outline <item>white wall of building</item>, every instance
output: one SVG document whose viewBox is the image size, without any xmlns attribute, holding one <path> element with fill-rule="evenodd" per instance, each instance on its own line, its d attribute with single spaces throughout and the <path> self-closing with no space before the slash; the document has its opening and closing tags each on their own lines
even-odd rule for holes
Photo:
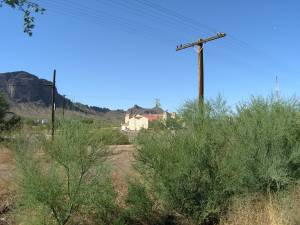
<svg viewBox="0 0 300 225">
<path fill-rule="evenodd" d="M 129 118 L 129 115 L 126 115 L 125 118 L 125 124 L 122 125 L 122 130 L 138 131 L 142 129 L 148 129 L 149 123 L 148 119 L 145 117 L 140 115 L 136 115 L 131 118 Z"/>
</svg>

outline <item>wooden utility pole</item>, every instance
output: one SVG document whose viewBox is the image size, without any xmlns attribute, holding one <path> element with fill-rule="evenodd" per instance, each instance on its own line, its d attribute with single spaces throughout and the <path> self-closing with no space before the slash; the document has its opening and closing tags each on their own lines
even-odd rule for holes
<svg viewBox="0 0 300 225">
<path fill-rule="evenodd" d="M 204 96 L 204 71 L 203 50 L 203 43 L 200 43 L 197 50 L 198 52 L 198 68 L 199 66 L 198 73 L 198 94 L 199 102 L 203 102 Z"/>
<path fill-rule="evenodd" d="M 54 138 L 55 118 L 55 103 L 56 87 L 56 70 L 54 70 L 53 75 L 52 91 L 52 118 L 51 116 L 52 129 L 51 133 L 52 139 Z"/>
<path fill-rule="evenodd" d="M 198 97 L 199 105 L 200 105 L 203 103 L 204 99 L 204 70 L 203 49 L 203 45 L 208 42 L 211 41 L 221 38 L 225 37 L 227 35 L 224 33 L 217 33 L 217 35 L 206 39 L 199 39 L 198 41 L 191 43 L 181 45 L 177 46 L 176 51 L 179 51 L 188 48 L 196 46 L 198 47 L 198 67 L 199 65 L 198 72 Z"/>
<path fill-rule="evenodd" d="M 64 120 L 65 108 L 65 99 L 66 95 L 63 95 L 63 109 L 62 107 L 63 118 Z"/>
</svg>

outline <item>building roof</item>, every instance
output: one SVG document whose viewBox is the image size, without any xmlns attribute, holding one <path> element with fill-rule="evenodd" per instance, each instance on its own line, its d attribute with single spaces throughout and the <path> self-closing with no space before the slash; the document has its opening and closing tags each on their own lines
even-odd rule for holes
<svg viewBox="0 0 300 225">
<path fill-rule="evenodd" d="M 148 122 L 152 122 L 160 119 L 161 118 L 161 114 L 149 114 L 147 115 L 143 115 L 150 121 Z"/>
</svg>

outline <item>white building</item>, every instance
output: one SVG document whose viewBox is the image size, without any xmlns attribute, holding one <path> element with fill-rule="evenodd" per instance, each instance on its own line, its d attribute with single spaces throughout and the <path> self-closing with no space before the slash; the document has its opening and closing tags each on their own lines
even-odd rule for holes
<svg viewBox="0 0 300 225">
<path fill-rule="evenodd" d="M 131 117 L 130 116 L 129 114 L 126 114 L 125 119 L 125 123 L 123 124 L 121 129 L 124 131 L 138 131 L 142 129 L 148 129 L 149 121 L 145 116 L 139 115 L 135 115 Z"/>
<path fill-rule="evenodd" d="M 153 108 L 143 108 L 135 104 L 132 108 L 128 109 L 128 110 L 125 116 L 125 122 L 121 127 L 122 131 L 138 131 L 142 129 L 148 129 L 149 125 L 149 123 L 157 121 L 166 121 L 168 117 L 175 118 L 176 114 L 174 113 L 169 113 L 165 111 L 158 106 L 157 105 Z"/>
</svg>

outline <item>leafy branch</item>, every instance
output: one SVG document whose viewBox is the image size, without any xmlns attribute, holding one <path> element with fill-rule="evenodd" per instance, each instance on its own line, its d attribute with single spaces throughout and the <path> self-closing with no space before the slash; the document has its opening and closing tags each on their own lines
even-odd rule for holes
<svg viewBox="0 0 300 225">
<path fill-rule="evenodd" d="M 5 4 L 15 9 L 17 9 L 23 12 L 24 14 L 24 32 L 28 34 L 30 36 L 32 36 L 33 32 L 31 31 L 34 29 L 35 25 L 34 16 L 33 18 L 32 13 L 38 13 L 43 14 L 45 11 L 45 9 L 41 7 L 36 3 L 26 0 L 0 0 L 0 7 L 1 7 Z"/>
</svg>

